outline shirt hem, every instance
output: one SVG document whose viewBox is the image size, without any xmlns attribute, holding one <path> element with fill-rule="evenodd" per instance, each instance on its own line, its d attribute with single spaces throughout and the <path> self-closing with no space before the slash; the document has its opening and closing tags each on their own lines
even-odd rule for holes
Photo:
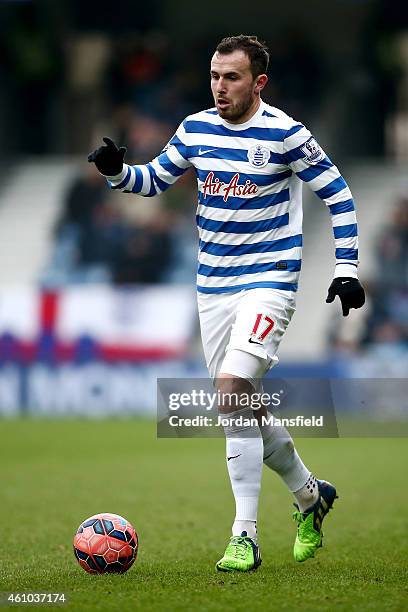
<svg viewBox="0 0 408 612">
<path fill-rule="evenodd" d="M 298 283 L 289 283 L 269 281 L 249 283 L 246 284 L 228 287 L 206 287 L 197 285 L 197 291 L 200 293 L 210 294 L 227 293 L 238 292 L 243 290 L 247 290 L 257 288 L 271 288 L 278 289 L 290 292 L 296 292 L 298 287 Z"/>
</svg>

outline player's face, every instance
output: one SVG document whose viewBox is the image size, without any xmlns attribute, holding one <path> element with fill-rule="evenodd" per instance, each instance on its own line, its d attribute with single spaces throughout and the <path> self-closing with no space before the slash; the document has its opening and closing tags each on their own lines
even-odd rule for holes
<svg viewBox="0 0 408 612">
<path fill-rule="evenodd" d="M 249 57 L 241 50 L 237 50 L 229 54 L 223 54 L 215 53 L 211 62 L 211 87 L 218 114 L 224 119 L 232 123 L 242 123 L 248 120 L 257 109 L 259 105 L 259 94 L 267 82 L 267 75 L 261 75 L 254 78 L 251 71 Z"/>
</svg>

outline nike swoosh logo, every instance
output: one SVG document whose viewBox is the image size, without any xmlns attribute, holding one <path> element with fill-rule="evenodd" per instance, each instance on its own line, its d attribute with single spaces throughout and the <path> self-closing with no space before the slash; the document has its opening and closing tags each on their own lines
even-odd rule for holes
<svg viewBox="0 0 408 612">
<path fill-rule="evenodd" d="M 229 457 L 227 457 L 227 461 L 230 461 L 228 460 L 236 458 L 242 455 L 240 454 L 237 455 Z"/>
<path fill-rule="evenodd" d="M 217 149 L 213 149 L 203 150 L 200 148 L 199 147 L 198 153 L 199 157 L 201 155 L 203 155 L 207 153 L 215 151 Z"/>
<path fill-rule="evenodd" d="M 341 281 L 342 286 L 344 284 L 350 283 L 349 282 L 351 281 Z"/>
<path fill-rule="evenodd" d="M 263 345 L 262 344 L 261 342 L 257 342 L 251 339 L 249 339 L 248 342 L 251 343 L 259 345 Z"/>
</svg>

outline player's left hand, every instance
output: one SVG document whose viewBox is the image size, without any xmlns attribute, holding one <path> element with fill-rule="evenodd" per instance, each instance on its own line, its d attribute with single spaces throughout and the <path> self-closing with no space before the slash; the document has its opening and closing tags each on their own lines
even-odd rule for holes
<svg viewBox="0 0 408 612">
<path fill-rule="evenodd" d="M 350 308 L 354 308 L 356 309 L 363 306 L 365 302 L 365 292 L 363 287 L 360 283 L 358 279 L 349 277 L 337 277 L 332 282 L 328 290 L 328 294 L 326 299 L 326 303 L 332 303 L 337 295 L 339 296 L 341 303 L 343 316 L 348 316 Z"/>
</svg>

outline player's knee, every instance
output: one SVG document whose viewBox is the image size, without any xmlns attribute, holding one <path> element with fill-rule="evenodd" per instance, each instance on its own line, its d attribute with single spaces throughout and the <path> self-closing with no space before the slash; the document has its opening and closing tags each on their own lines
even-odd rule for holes
<svg viewBox="0 0 408 612">
<path fill-rule="evenodd" d="M 244 380 L 250 383 L 251 391 L 262 392 L 262 378 L 268 369 L 270 364 L 270 360 L 238 349 L 232 349 L 227 351 L 220 370 L 223 374 L 218 375 Z"/>
<path fill-rule="evenodd" d="M 249 398 L 253 391 L 252 384 L 245 379 L 228 374 L 221 374 L 217 377 L 216 386 L 218 392 L 219 404 L 218 402 L 219 411 L 223 413 L 230 413 L 242 408 L 245 403 L 245 395 Z"/>
</svg>

